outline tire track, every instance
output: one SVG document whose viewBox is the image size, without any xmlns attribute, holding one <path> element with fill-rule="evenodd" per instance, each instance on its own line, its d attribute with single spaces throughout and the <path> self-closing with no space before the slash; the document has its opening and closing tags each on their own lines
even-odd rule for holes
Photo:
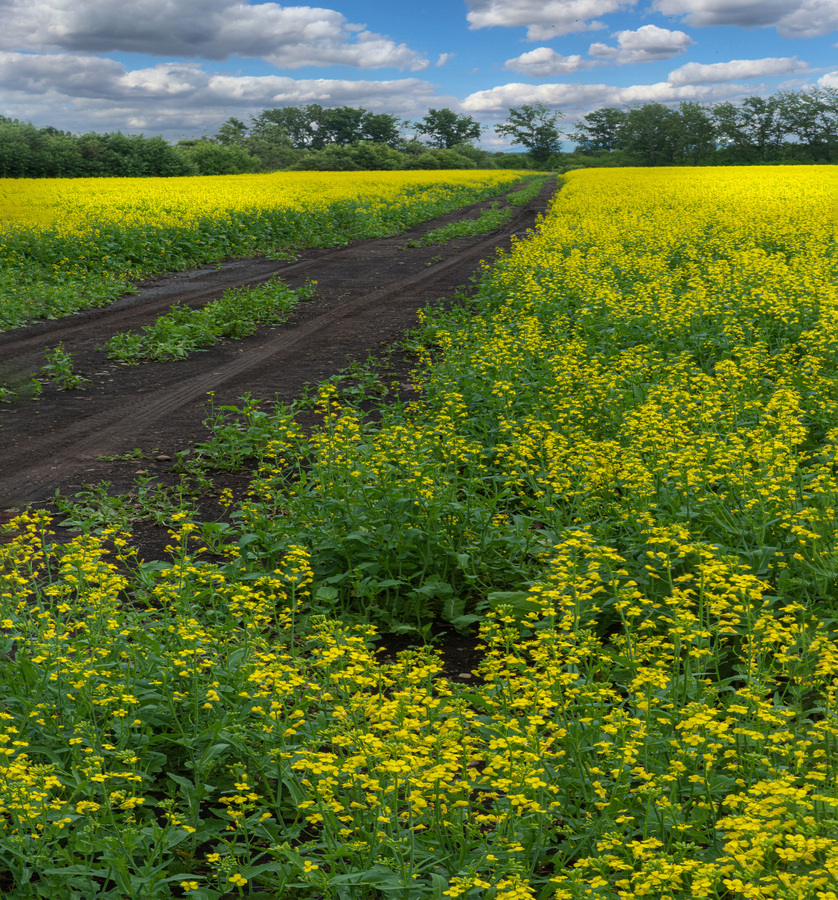
<svg viewBox="0 0 838 900">
<path fill-rule="evenodd" d="M 198 307 L 217 299 L 229 288 L 258 286 L 277 276 L 291 280 L 293 287 L 303 283 L 307 274 L 323 264 L 355 256 L 369 248 L 392 242 L 396 244 L 421 236 L 439 225 L 439 221 L 457 221 L 486 206 L 495 198 L 491 198 L 478 204 L 458 209 L 442 217 L 420 223 L 406 232 L 383 238 L 360 239 L 348 245 L 324 250 L 311 250 L 315 255 L 293 262 L 274 261 L 264 257 L 229 262 L 218 268 L 208 266 L 159 278 L 143 286 L 135 293 L 124 295 L 106 307 L 93 307 L 59 319 L 38 321 L 0 334 L 0 383 L 5 371 L 37 371 L 44 349 L 60 343 L 72 343 L 79 346 L 103 341 L 103 324 L 111 334 L 142 327 L 168 311 L 173 304 Z M 241 272 L 259 269 L 256 275 L 243 278 Z"/>
<path fill-rule="evenodd" d="M 135 442 L 151 424 L 176 415 L 182 409 L 205 401 L 207 393 L 232 384 L 269 366 L 276 368 L 305 352 L 329 346 L 329 338 L 341 324 L 359 333 L 369 343 L 368 335 L 378 324 L 389 305 L 402 312 L 409 305 L 412 314 L 435 296 L 432 291 L 438 283 L 447 293 L 466 279 L 460 280 L 464 268 L 466 277 L 483 257 L 526 227 L 544 206 L 542 201 L 520 208 L 502 230 L 417 273 L 349 299 L 295 327 L 271 335 L 261 344 L 222 364 L 146 395 L 79 417 L 64 427 L 38 436 L 36 448 L 24 442 L 11 457 L 3 453 L 6 463 L 0 473 L 0 506 L 19 506 L 45 498 L 60 484 L 99 456 L 123 449 L 126 442 Z M 357 245 L 287 266 L 284 271 L 308 272 L 315 276 L 327 257 L 332 261 L 345 255 L 357 256 Z M 236 284 L 257 284 L 270 278 L 272 273 L 239 280 Z"/>
</svg>

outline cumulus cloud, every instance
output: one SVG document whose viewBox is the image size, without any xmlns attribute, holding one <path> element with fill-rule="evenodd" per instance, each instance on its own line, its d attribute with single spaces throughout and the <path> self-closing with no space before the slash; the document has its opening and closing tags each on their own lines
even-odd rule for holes
<svg viewBox="0 0 838 900">
<path fill-rule="evenodd" d="M 511 83 L 471 94 L 463 102 L 463 109 L 473 115 L 479 114 L 503 116 L 509 108 L 537 102 L 542 102 L 569 115 L 585 114 L 594 108 L 627 106 L 631 104 L 652 102 L 675 103 L 682 101 L 713 102 L 741 94 L 743 90 L 742 85 L 730 84 L 714 85 L 676 85 L 668 82 L 626 86 L 622 87 L 604 84 L 582 84 L 560 83 L 538 85 Z"/>
<path fill-rule="evenodd" d="M 664 60 L 683 53 L 696 42 L 683 31 L 673 31 L 650 24 L 641 27 L 634 31 L 628 30 L 618 32 L 611 36 L 617 37 L 617 48 L 603 43 L 592 43 L 588 51 L 589 55 L 601 60 L 615 63 L 619 65 L 650 62 Z"/>
<path fill-rule="evenodd" d="M 636 0 L 466 0 L 469 10 L 467 17 L 472 29 L 494 26 L 513 27 L 527 26 L 527 39 L 535 41 L 547 40 L 565 34 L 593 30 L 606 27 L 595 17 L 609 14 L 635 5 Z"/>
<path fill-rule="evenodd" d="M 420 70 L 429 66 L 429 61 L 405 45 L 351 23 L 336 10 L 306 6 L 282 6 L 273 2 L 252 5 L 246 0 L 134 0 L 129 5 L 106 0 L 2 0 L 3 24 L 0 47 L 12 50 L 62 50 L 87 53 L 132 52 L 165 57 L 184 56 L 223 61 L 232 55 L 264 59 L 279 68 L 292 69 L 304 66 L 346 65 L 361 68 L 393 67 Z"/>
<path fill-rule="evenodd" d="M 206 72 L 198 64 L 168 63 L 129 71 L 117 61 L 87 55 L 0 53 L 0 75 L 4 114 L 26 120 L 42 120 L 71 131 L 134 129 L 150 130 L 175 136 L 215 129 L 230 115 L 246 116 L 270 107 L 310 103 L 360 106 L 404 116 L 416 116 L 432 105 L 440 105 L 432 84 L 413 77 L 391 80 L 296 79 L 279 75 L 247 76 Z"/>
<path fill-rule="evenodd" d="M 834 71 L 824 75 L 818 79 L 817 84 L 818 87 L 822 88 L 838 90 L 838 71 Z"/>
<path fill-rule="evenodd" d="M 711 64 L 689 63 L 671 72 L 668 77 L 668 83 L 675 85 L 692 85 L 725 83 L 733 80 L 779 76 L 801 72 L 808 69 L 808 64 L 795 57 L 787 58 L 767 58 L 752 60 L 736 60 Z"/>
<path fill-rule="evenodd" d="M 781 36 L 789 38 L 806 38 L 829 34 L 838 29 L 838 2 L 834 0 L 653 0 L 652 9 L 669 16 L 683 17 L 688 24 L 697 27 L 728 25 L 750 28 L 774 26 Z"/>
<path fill-rule="evenodd" d="M 509 60 L 504 65 L 504 69 L 510 70 L 533 77 L 546 77 L 561 74 L 570 74 L 579 70 L 592 67 L 593 63 L 585 60 L 580 55 L 562 56 L 550 48 L 540 47 Z"/>
<path fill-rule="evenodd" d="M 778 31 L 781 36 L 791 39 L 798 38 L 806 38 L 831 34 L 838 31 L 838 2 L 834 0 L 809 0 L 801 4 L 796 9 L 783 17 L 778 23 Z"/>
</svg>

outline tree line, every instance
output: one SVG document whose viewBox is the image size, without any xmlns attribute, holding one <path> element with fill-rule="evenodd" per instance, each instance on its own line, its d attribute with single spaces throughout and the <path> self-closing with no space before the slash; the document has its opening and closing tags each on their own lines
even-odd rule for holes
<svg viewBox="0 0 838 900">
<path fill-rule="evenodd" d="M 482 127 L 473 119 L 448 109 L 431 109 L 420 122 L 406 122 L 395 116 L 347 106 L 332 108 L 313 104 L 264 110 L 247 123 L 231 117 L 213 135 L 172 144 L 159 137 L 127 136 L 119 132 L 78 135 L 49 126 L 42 128 L 0 115 L 0 177 L 173 176 L 231 174 L 289 169 L 313 169 L 336 170 L 493 167 L 492 154 L 475 146 Z"/>
<path fill-rule="evenodd" d="M 474 118 L 446 109 L 431 109 L 420 121 L 410 122 L 389 114 L 346 106 L 329 108 L 316 104 L 266 109 L 246 122 L 232 116 L 213 135 L 171 144 L 160 137 L 128 136 L 118 133 L 76 135 L 50 126 L 43 128 L 0 116 L 0 177 L 170 176 L 300 170 L 328 170 L 492 168 L 564 169 L 575 166 L 831 163 L 838 161 L 838 89 L 817 88 L 709 105 L 686 101 L 674 109 L 659 103 L 596 110 L 581 118 L 572 132 L 560 130 L 561 113 L 540 102 L 509 109 L 507 119 L 493 129 L 525 151 L 521 153 L 489 152 L 476 145 L 484 129 Z M 575 151 L 563 152 L 561 144 L 566 138 L 576 143 Z"/>
<path fill-rule="evenodd" d="M 707 106 L 694 102 L 682 102 L 676 110 L 659 103 L 650 103 L 626 109 L 612 108 L 599 109 L 584 116 L 568 137 L 577 143 L 574 157 L 591 157 L 600 164 L 657 166 L 715 164 L 838 163 L 838 89 L 818 88 L 803 91 L 786 91 L 767 97 L 751 96 L 738 103 L 728 101 Z"/>
</svg>

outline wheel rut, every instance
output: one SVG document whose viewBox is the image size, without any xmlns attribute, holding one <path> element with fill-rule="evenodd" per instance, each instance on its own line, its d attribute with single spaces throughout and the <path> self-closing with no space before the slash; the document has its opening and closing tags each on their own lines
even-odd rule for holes
<svg viewBox="0 0 838 900">
<path fill-rule="evenodd" d="M 390 239 L 367 240 L 285 264 L 263 259 L 235 262 L 220 270 L 206 269 L 164 277 L 110 307 L 0 335 L 0 358 L 7 369 L 32 370 L 32 360 L 61 341 L 72 354 L 79 372 L 92 380 L 88 390 L 68 392 L 50 388 L 39 401 L 18 401 L 0 413 L 0 507 L 17 507 L 49 497 L 57 490 L 108 477 L 108 463 L 100 458 L 144 445 L 173 454 L 204 438 L 207 394 L 213 391 L 216 403 L 233 403 L 244 394 L 291 401 L 308 385 L 324 379 L 384 344 L 393 341 L 415 323 L 417 312 L 429 301 L 451 297 L 499 247 L 508 247 L 513 234 L 521 235 L 544 209 L 554 186 L 548 185 L 532 203 L 519 208 L 501 232 L 442 245 L 404 249 L 404 244 L 442 223 L 437 219 Z M 278 274 L 292 287 L 317 280 L 316 299 L 300 305 L 285 326 L 262 329 L 245 340 L 226 342 L 182 361 L 129 367 L 110 364 L 97 346 L 115 332 L 148 323 L 176 302 L 199 306 L 234 285 L 257 285 Z"/>
</svg>

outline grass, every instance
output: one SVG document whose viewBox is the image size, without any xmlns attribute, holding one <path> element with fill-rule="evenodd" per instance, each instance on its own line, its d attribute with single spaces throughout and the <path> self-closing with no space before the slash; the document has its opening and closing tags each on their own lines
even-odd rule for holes
<svg viewBox="0 0 838 900">
<path fill-rule="evenodd" d="M 524 205 L 536 197 L 549 179 L 549 175 L 534 178 L 517 191 L 506 195 L 506 207 L 501 207 L 499 202 L 493 202 L 489 208 L 482 210 L 476 218 L 457 221 L 433 230 L 418 240 L 406 243 L 407 248 L 445 243 L 464 237 L 471 237 L 495 231 L 511 219 L 516 206 Z"/>
<path fill-rule="evenodd" d="M 183 359 L 192 352 L 226 339 L 240 339 L 253 333 L 260 325 L 277 324 L 283 321 L 299 301 L 310 298 L 314 284 L 302 289 L 292 290 L 276 277 L 265 284 L 254 288 L 234 288 L 226 290 L 221 299 L 196 309 L 184 306 L 174 306 L 169 314 L 160 317 L 140 332 L 124 332 L 115 334 L 106 345 L 109 358 L 128 364 L 144 362 Z"/>
</svg>

